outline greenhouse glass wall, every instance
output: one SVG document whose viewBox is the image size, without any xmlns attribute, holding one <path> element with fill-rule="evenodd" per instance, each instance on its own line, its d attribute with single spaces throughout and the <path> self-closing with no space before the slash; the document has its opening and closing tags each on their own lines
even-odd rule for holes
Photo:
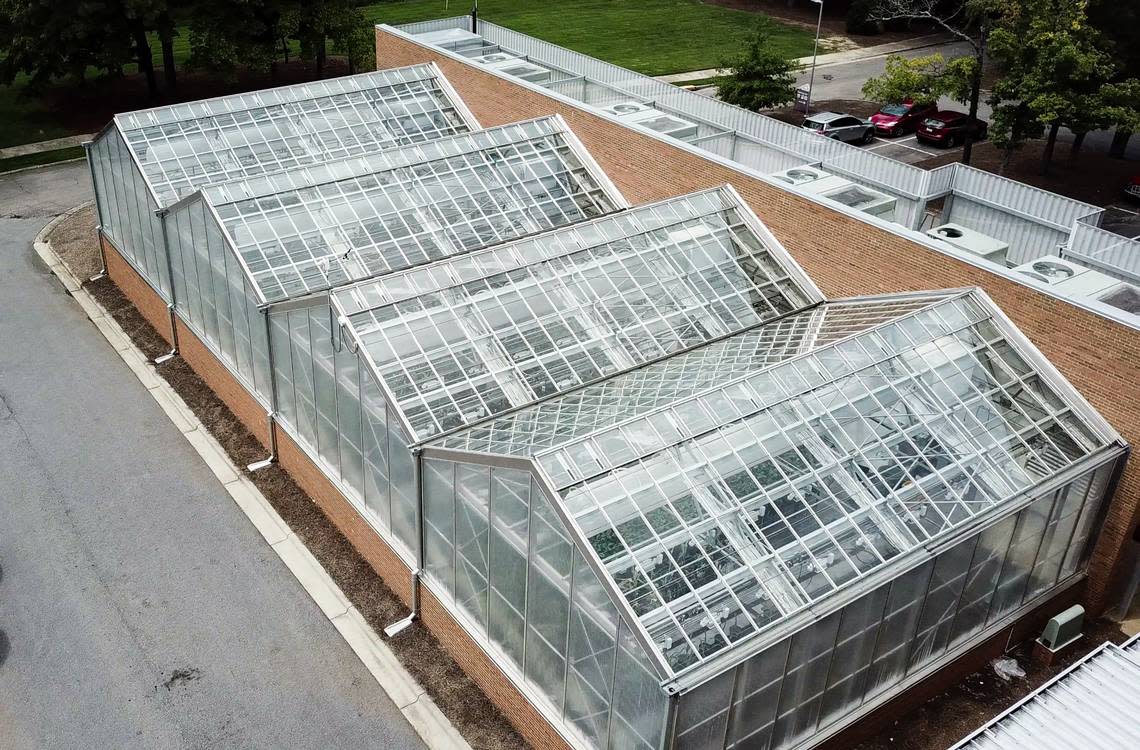
<svg viewBox="0 0 1140 750">
<path fill-rule="evenodd" d="M 800 748 L 895 695 L 1081 576 L 1128 446 L 979 290 L 963 289 L 828 301 L 730 186 L 632 208 L 557 116 L 479 131 L 433 66 L 314 84 L 341 93 L 303 97 L 294 88 L 122 116 L 90 149 L 102 231 L 333 484 L 539 712 L 575 748 Z M 358 82 L 400 80 L 439 107 L 392 137 L 348 155 L 313 144 L 345 143 L 361 117 L 386 99 Z M 259 164 L 186 134 L 227 127 L 238 109 L 306 132 Z M 161 155 L 130 150 L 176 133 L 189 142 Z M 169 162 L 181 153 L 210 165 L 209 173 Z M 156 206 L 162 217 L 153 233 L 144 219 Z"/>
</svg>

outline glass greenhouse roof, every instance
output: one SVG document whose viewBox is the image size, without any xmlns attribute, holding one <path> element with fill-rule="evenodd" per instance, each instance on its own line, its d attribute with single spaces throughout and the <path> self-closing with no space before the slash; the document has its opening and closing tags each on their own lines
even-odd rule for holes
<svg viewBox="0 0 1140 750">
<path fill-rule="evenodd" d="M 579 537 L 591 547 L 613 588 L 676 676 L 776 625 L 902 555 L 936 540 L 1070 467 L 1117 438 L 978 290 L 953 291 L 826 301 L 437 438 L 428 447 L 500 455 L 528 456 L 535 461 Z M 430 276 L 388 292 L 401 299 L 433 288 Z"/>
<path fill-rule="evenodd" d="M 370 153 L 397 145 L 421 142 L 480 127 L 433 63 L 406 67 L 162 107 L 117 115 L 114 120 L 161 205 L 168 205 L 205 185 L 319 162 Z"/>
<path fill-rule="evenodd" d="M 332 294 L 338 311 L 411 428 L 415 440 L 423 440 L 768 321 L 821 300 L 817 290 L 730 189 L 720 188 L 637 208 L 531 238 L 337 290 Z"/>
<path fill-rule="evenodd" d="M 700 663 L 853 582 L 892 559 L 925 544 L 1049 478 L 1109 443 L 1101 429 L 1086 422 L 1036 367 L 984 296 L 968 291 L 929 304 L 853 336 L 759 370 L 738 380 L 537 456 L 566 509 L 674 673 Z"/>
<path fill-rule="evenodd" d="M 818 305 L 730 337 L 630 371 L 438 439 L 433 444 L 444 448 L 505 455 L 528 455 L 537 454 L 711 389 L 729 384 L 759 370 L 858 333 L 945 298 L 946 294 L 897 298 L 868 298 Z M 730 389 L 727 413 L 732 413 L 731 400 L 740 389 Z"/>
<path fill-rule="evenodd" d="M 559 118 L 547 118 L 472 132 L 338 162 L 328 162 L 203 189 L 265 302 L 274 302 L 409 267 L 606 214 L 627 204 Z"/>
</svg>

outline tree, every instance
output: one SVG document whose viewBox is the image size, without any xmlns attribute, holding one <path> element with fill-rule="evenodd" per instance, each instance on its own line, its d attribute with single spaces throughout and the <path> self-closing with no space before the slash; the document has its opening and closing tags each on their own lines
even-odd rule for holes
<svg viewBox="0 0 1140 750">
<path fill-rule="evenodd" d="M 1015 140 L 1020 134 L 1015 129 L 1033 119 L 1048 131 L 1042 164 L 1043 175 L 1049 169 L 1060 127 L 1068 127 L 1075 135 L 1073 154 L 1079 149 L 1085 133 L 1110 126 L 1120 113 L 1109 105 L 1116 91 L 1105 84 L 1115 72 L 1115 66 L 1104 48 L 1099 33 L 1087 21 L 1085 0 L 1004 0 L 999 19 L 990 39 L 991 50 L 1003 73 L 995 88 L 993 100 L 1001 103 L 1010 120 L 1009 135 Z"/>
<path fill-rule="evenodd" d="M 1088 8 L 1089 21 L 1102 34 L 1107 48 L 1119 67 L 1118 80 L 1113 84 L 1130 79 L 1140 79 L 1140 2 L 1122 2 L 1115 0 L 1090 0 Z M 1131 134 L 1139 128 L 1130 117 L 1140 105 L 1140 97 L 1132 98 L 1133 106 L 1124 108 L 1116 119 L 1116 129 L 1108 155 L 1123 159 Z"/>
<path fill-rule="evenodd" d="M 870 16 L 872 20 L 884 22 L 903 20 L 921 20 L 933 23 L 957 39 L 968 44 L 971 48 L 972 65 L 969 69 L 968 84 L 968 95 L 960 101 L 968 102 L 970 118 L 976 118 L 981 94 L 982 73 L 986 55 L 986 46 L 990 23 L 991 6 L 994 0 L 880 0 L 875 12 Z M 962 162 L 969 164 L 972 154 L 973 135 L 968 129 L 965 136 Z"/>
<path fill-rule="evenodd" d="M 204 0 L 192 14 L 189 33 L 190 55 L 187 63 L 193 68 L 231 73 L 241 67 L 259 71 L 273 71 L 279 45 L 287 45 L 287 35 L 283 27 L 283 18 L 288 9 L 283 2 L 272 0 L 231 0 L 219 2 Z"/>
<path fill-rule="evenodd" d="M 720 83 L 718 95 L 721 100 L 755 111 L 786 105 L 794 101 L 796 63 L 773 50 L 772 41 L 774 29 L 771 21 L 765 17 L 759 21 L 745 51 L 739 58 L 722 63 L 722 67 L 730 69 L 731 73 Z"/>
<path fill-rule="evenodd" d="M 290 36 L 300 41 L 302 58 L 314 61 L 317 77 L 323 77 L 327 59 L 328 43 L 332 42 L 334 49 L 350 52 L 350 66 L 354 67 L 365 62 L 366 54 L 362 54 L 362 39 L 367 37 L 369 27 L 362 13 L 351 0 L 311 0 L 297 3 L 292 7 L 287 26 L 291 29 Z"/>
<path fill-rule="evenodd" d="M 940 53 L 908 59 L 898 55 L 889 55 L 886 60 L 884 74 L 867 80 L 862 89 L 864 97 L 873 101 L 885 103 L 909 100 L 924 104 L 934 103 L 943 95 L 964 103 L 969 98 L 973 73 L 974 59 L 969 57 L 954 58 L 947 62 Z"/>
<path fill-rule="evenodd" d="M 24 73 L 30 77 L 30 88 L 34 90 L 57 78 L 70 77 L 82 83 L 89 67 L 117 72 L 131 57 L 132 42 L 121 7 L 114 3 L 93 3 L 82 0 L 0 0 L 0 49 L 5 50 L 0 65 L 0 83 L 11 84 L 17 75 Z"/>
</svg>

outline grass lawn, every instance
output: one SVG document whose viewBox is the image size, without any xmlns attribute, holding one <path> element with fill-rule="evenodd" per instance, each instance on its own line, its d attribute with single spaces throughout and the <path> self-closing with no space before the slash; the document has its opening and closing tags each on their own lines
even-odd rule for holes
<svg viewBox="0 0 1140 750">
<path fill-rule="evenodd" d="M 563 0 L 557 4 L 536 0 L 482 0 L 480 16 L 496 23 L 649 75 L 657 75 L 716 67 L 741 50 L 757 14 L 703 3 L 698 0 Z M 59 121 L 44 100 L 21 95 L 25 78 L 21 77 L 11 87 L 0 86 L 0 147 L 51 139 L 98 129 L 101 123 L 86 122 L 83 127 Z M 467 14 L 471 0 L 399 0 L 362 5 L 361 9 L 370 23 L 398 24 Z M 813 33 L 800 27 L 777 26 L 773 44 L 790 58 L 811 54 Z M 184 31 L 175 40 L 175 57 L 180 64 L 189 56 L 189 37 Z M 128 95 L 128 101 L 113 106 L 126 110 L 151 106 L 143 97 L 136 102 Z M 69 89 L 54 90 L 55 107 L 67 106 Z M 152 39 L 156 67 L 161 67 L 161 51 L 157 39 Z M 92 83 L 88 98 L 104 84 Z M 133 75 L 136 66 L 128 65 L 124 72 Z"/>
<path fill-rule="evenodd" d="M 0 173 L 28 167 L 44 165 L 72 159 L 80 158 L 85 156 L 85 150 L 82 146 L 72 147 L 5 159 L 0 159 Z"/>
<path fill-rule="evenodd" d="M 531 0 L 484 0 L 480 4 L 480 17 L 501 25 L 651 76 L 717 67 L 740 50 L 754 23 L 757 14 L 703 3 L 698 0 L 564 0 L 554 3 Z M 438 0 L 404 0 L 370 5 L 361 8 L 370 21 L 392 25 L 466 14 L 471 2 Z M 811 55 L 814 34 L 803 28 L 779 25 L 773 39 L 775 48 L 791 58 Z"/>
</svg>

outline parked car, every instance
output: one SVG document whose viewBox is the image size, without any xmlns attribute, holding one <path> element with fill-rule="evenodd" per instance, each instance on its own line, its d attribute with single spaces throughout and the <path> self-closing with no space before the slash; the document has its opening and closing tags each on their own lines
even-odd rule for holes
<svg viewBox="0 0 1140 750">
<path fill-rule="evenodd" d="M 847 142 L 869 143 L 874 139 L 875 128 L 870 120 L 866 120 L 850 115 L 831 112 L 821 112 L 806 118 L 803 123 L 803 128 L 824 136 Z"/>
<path fill-rule="evenodd" d="M 947 147 L 953 147 L 963 142 L 967 132 L 971 133 L 974 140 L 985 140 L 988 132 L 988 122 L 975 118 L 970 118 L 967 114 L 955 111 L 939 111 L 923 120 L 916 130 L 916 137 L 920 140 Z"/>
<path fill-rule="evenodd" d="M 1125 197 L 1131 200 L 1140 202 L 1140 175 L 1134 175 L 1131 179 L 1129 183 L 1124 186 L 1123 191 Z"/>
<path fill-rule="evenodd" d="M 905 133 L 914 131 L 923 120 L 937 113 L 937 104 L 919 104 L 907 99 L 905 102 L 886 104 L 875 114 L 870 119 L 875 126 L 876 134 L 897 137 Z"/>
</svg>

